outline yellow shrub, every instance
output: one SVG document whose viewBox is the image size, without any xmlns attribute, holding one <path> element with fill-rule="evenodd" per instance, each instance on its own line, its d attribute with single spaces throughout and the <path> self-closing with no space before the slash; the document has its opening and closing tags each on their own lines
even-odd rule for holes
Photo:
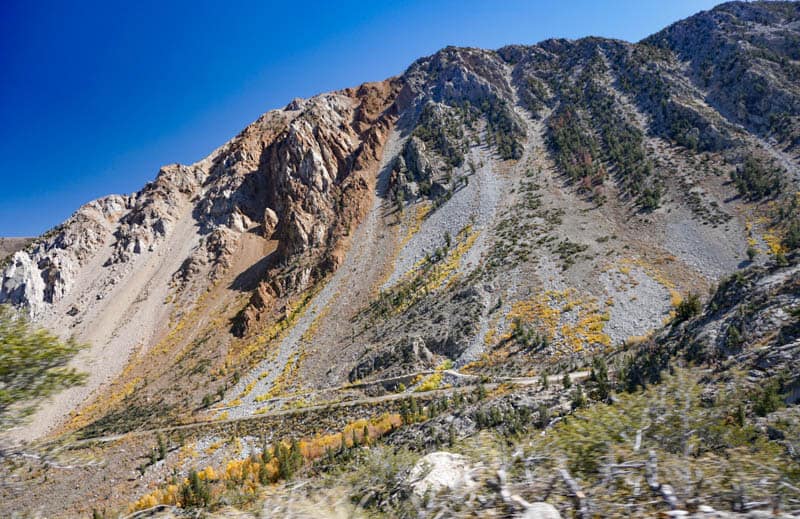
<svg viewBox="0 0 800 519">
<path fill-rule="evenodd" d="M 442 373 L 438 372 L 427 377 L 415 390 L 417 392 L 424 392 L 434 390 L 439 388 L 441 384 L 442 380 Z"/>
</svg>

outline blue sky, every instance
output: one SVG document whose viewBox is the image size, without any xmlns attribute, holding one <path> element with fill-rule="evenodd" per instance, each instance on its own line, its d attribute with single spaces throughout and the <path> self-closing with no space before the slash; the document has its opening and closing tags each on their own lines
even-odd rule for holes
<svg viewBox="0 0 800 519">
<path fill-rule="evenodd" d="M 471 0 L 292 2 L 244 1 L 52 1 L 2 0 L 0 10 L 0 236 L 35 236 L 67 218 L 81 204 L 108 193 L 132 193 L 154 177 L 160 165 L 176 162 L 191 163 L 208 154 L 265 111 L 283 106 L 292 99 L 398 75 L 414 60 L 449 44 L 495 48 L 511 43 L 534 43 L 550 37 L 576 38 L 593 35 L 636 41 L 673 22 L 716 4 L 701 0 L 671 0 L 475 1 Z"/>
</svg>

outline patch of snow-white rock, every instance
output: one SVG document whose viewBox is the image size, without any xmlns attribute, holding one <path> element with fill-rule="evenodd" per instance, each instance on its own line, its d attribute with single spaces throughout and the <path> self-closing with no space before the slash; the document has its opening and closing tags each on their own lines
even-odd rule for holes
<svg viewBox="0 0 800 519">
<path fill-rule="evenodd" d="M 442 451 L 431 453 L 421 458 L 410 471 L 407 482 L 415 496 L 422 497 L 428 494 L 436 494 L 444 490 L 450 491 L 468 489 L 477 485 L 472 476 L 474 468 L 464 456 L 447 452 Z"/>
</svg>

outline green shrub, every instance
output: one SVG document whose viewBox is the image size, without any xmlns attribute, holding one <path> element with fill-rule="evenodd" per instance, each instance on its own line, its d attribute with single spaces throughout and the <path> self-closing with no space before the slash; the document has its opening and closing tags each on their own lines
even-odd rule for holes
<svg viewBox="0 0 800 519">
<path fill-rule="evenodd" d="M 167 442 L 162 433 L 158 433 L 157 437 L 158 449 L 158 454 L 159 460 L 163 460 L 167 457 L 168 449 Z"/>
<path fill-rule="evenodd" d="M 458 116 L 449 112 L 447 108 L 428 103 L 423 107 L 416 127 L 413 134 L 419 138 L 444 158 L 448 164 L 457 168 L 463 164 L 465 147 L 462 141 L 464 137 L 463 126 Z M 413 172 L 418 178 L 423 176 L 423 172 Z"/>
<path fill-rule="evenodd" d="M 744 163 L 731 173 L 731 178 L 735 185 L 740 195 L 750 200 L 755 201 L 778 193 L 781 189 L 781 178 L 779 169 L 765 166 L 763 162 L 753 157 L 747 157 Z"/>
<path fill-rule="evenodd" d="M 800 247 L 800 222 L 796 219 L 790 222 L 787 228 L 786 234 L 782 242 L 785 247 L 790 250 L 794 250 Z"/>
<path fill-rule="evenodd" d="M 693 292 L 687 295 L 677 306 L 675 310 L 675 322 L 678 323 L 685 321 L 699 314 L 702 310 L 702 304 L 699 295 Z"/>
<path fill-rule="evenodd" d="M 578 385 L 573 393 L 572 401 L 571 402 L 571 408 L 576 409 L 583 407 L 587 404 L 587 400 L 583 391 L 582 386 Z"/>
<path fill-rule="evenodd" d="M 781 389 L 781 383 L 776 377 L 768 381 L 756 394 L 754 398 L 753 410 L 756 415 L 763 417 L 783 407 L 784 403 L 780 393 Z"/>
<path fill-rule="evenodd" d="M 660 189 L 656 186 L 651 188 L 645 188 L 642 192 L 639 198 L 639 202 L 642 208 L 646 211 L 652 211 L 660 207 L 662 194 Z"/>
<path fill-rule="evenodd" d="M 506 159 L 521 159 L 523 150 L 522 140 L 525 136 L 525 131 L 514 115 L 513 111 L 506 101 L 497 97 L 492 97 L 483 101 L 480 107 L 487 120 L 487 130 L 490 141 L 495 145 L 501 158 Z"/>
<path fill-rule="evenodd" d="M 648 341 L 646 344 L 639 348 L 637 352 L 625 358 L 620 376 L 624 389 L 629 392 L 633 392 L 646 387 L 651 384 L 661 382 L 663 372 L 670 367 L 670 354 L 668 350 L 656 344 L 652 341 Z"/>
</svg>

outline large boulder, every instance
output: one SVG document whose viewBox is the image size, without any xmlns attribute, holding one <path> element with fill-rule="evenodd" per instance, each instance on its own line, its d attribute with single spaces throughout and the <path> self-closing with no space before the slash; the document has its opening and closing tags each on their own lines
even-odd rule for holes
<svg viewBox="0 0 800 519">
<path fill-rule="evenodd" d="M 417 462 L 408 475 L 407 482 L 414 495 L 421 497 L 427 494 L 436 494 L 444 490 L 454 491 L 453 490 L 470 488 L 477 485 L 472 476 L 474 468 L 464 456 L 447 452 L 442 451 L 430 453 Z"/>
<path fill-rule="evenodd" d="M 522 519 L 561 519 L 561 516 L 558 510 L 551 504 L 544 502 L 536 502 L 529 505 L 520 517 Z"/>
<path fill-rule="evenodd" d="M 263 234 L 266 239 L 271 239 L 274 232 L 278 224 L 278 217 L 275 211 L 269 207 L 265 209 L 264 213 Z"/>
</svg>

